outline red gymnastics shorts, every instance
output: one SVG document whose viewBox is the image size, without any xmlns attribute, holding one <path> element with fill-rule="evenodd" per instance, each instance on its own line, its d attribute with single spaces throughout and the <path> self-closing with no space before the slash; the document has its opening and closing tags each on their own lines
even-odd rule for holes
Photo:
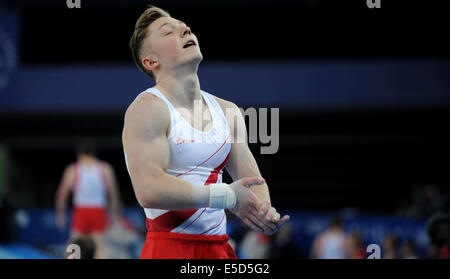
<svg viewBox="0 0 450 279">
<path fill-rule="evenodd" d="M 166 232 L 148 232 L 146 240 L 140 258 L 143 259 L 237 259 L 235 252 L 228 242 L 229 238 L 228 235 L 201 235 L 185 234 Z"/>
<path fill-rule="evenodd" d="M 73 217 L 72 228 L 76 233 L 83 234 L 90 234 L 103 233 L 108 226 L 108 217 L 105 209 L 100 207 L 99 208 L 95 207 L 74 207 Z"/>
</svg>

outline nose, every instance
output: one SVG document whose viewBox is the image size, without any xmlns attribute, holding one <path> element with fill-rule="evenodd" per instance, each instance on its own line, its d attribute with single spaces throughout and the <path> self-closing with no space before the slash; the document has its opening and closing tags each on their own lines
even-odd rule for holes
<svg viewBox="0 0 450 279">
<path fill-rule="evenodd" d="M 191 33 L 191 29 L 187 26 L 183 26 L 182 29 L 182 37 L 187 36 L 185 35 L 190 35 Z"/>
</svg>

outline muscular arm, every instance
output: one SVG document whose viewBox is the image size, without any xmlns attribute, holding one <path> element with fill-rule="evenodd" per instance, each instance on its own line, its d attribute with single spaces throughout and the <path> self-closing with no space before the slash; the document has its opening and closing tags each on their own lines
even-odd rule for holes
<svg viewBox="0 0 450 279">
<path fill-rule="evenodd" d="M 232 145 L 229 161 L 228 164 L 227 169 L 231 177 L 235 180 L 248 176 L 253 176 L 262 177 L 256 162 L 247 144 L 245 143 L 236 143 Z M 268 185 L 264 183 L 265 184 L 253 186 L 251 189 L 259 199 L 261 202 L 265 201 L 271 204 L 271 202 Z"/>
<path fill-rule="evenodd" d="M 137 97 L 128 109 L 125 116 L 122 140 L 127 159 L 128 168 L 135 193 L 138 201 L 141 206 L 145 208 L 153 208 L 173 210 L 195 209 L 209 206 L 209 187 L 204 187 L 201 185 L 195 185 L 189 182 L 175 177 L 166 173 L 168 167 L 170 156 L 170 150 L 168 140 L 166 133 L 170 122 L 170 117 L 168 109 L 164 103 L 158 98 L 150 94 L 144 93 Z"/>
<path fill-rule="evenodd" d="M 60 213 L 65 211 L 66 207 L 67 198 L 70 193 L 73 180 L 73 166 L 68 166 L 64 171 L 63 176 L 58 188 L 56 196 L 56 210 L 59 214 Z"/>
<path fill-rule="evenodd" d="M 247 140 L 247 131 L 244 119 L 239 109 L 235 104 L 217 98 L 224 112 L 226 112 L 227 120 L 230 126 L 233 140 L 232 142 L 230 156 L 226 168 L 233 180 L 237 180 L 243 177 L 262 177 L 255 159 L 249 148 Z M 270 204 L 271 203 L 268 185 L 265 183 L 261 185 L 254 185 L 251 189 L 259 199 L 261 202 L 266 201 Z"/>
<path fill-rule="evenodd" d="M 242 177 L 249 176 L 262 177 L 255 159 L 249 148 L 247 140 L 247 131 L 242 113 L 236 105 L 230 102 L 216 98 L 224 111 L 232 134 L 233 141 L 231 147 L 230 157 L 226 167 L 233 180 L 241 179 Z M 260 231 L 270 235 L 276 232 L 290 217 L 287 215 L 282 218 L 281 217 L 274 207 L 272 207 L 268 185 L 264 182 L 263 184 L 253 186 L 251 189 L 260 202 L 257 216 L 255 216 L 258 220 L 253 223 L 259 227 Z"/>
<path fill-rule="evenodd" d="M 107 181 L 107 191 L 109 200 L 109 204 L 111 212 L 113 216 L 114 217 L 118 217 L 121 211 L 121 206 L 120 197 L 118 189 L 116 176 L 113 168 L 110 164 L 106 163 L 105 164 L 105 174 Z"/>
<path fill-rule="evenodd" d="M 62 230 L 64 229 L 65 221 L 65 214 L 67 199 L 71 191 L 74 177 L 73 168 L 72 164 L 64 170 L 63 176 L 60 183 L 57 191 L 55 200 L 56 218 L 56 222 L 58 227 Z"/>
</svg>

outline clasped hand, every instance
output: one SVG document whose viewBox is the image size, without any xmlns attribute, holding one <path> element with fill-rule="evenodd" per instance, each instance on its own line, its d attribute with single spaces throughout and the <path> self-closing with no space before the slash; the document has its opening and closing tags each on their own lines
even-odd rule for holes
<svg viewBox="0 0 450 279">
<path fill-rule="evenodd" d="M 262 178 L 253 177 L 249 178 L 242 178 L 229 185 L 234 191 L 236 195 L 236 206 L 229 210 L 234 214 L 240 218 L 244 223 L 252 229 L 260 233 L 267 235 L 271 235 L 275 233 L 290 219 L 290 215 L 281 216 L 274 207 L 272 207 L 269 201 L 260 201 L 256 195 L 249 188 L 254 185 L 261 185 L 265 183 Z"/>
</svg>

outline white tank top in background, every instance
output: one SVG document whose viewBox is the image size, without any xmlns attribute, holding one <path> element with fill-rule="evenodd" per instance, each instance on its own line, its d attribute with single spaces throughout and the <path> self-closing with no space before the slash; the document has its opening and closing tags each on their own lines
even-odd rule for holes
<svg viewBox="0 0 450 279">
<path fill-rule="evenodd" d="M 211 129 L 203 132 L 192 127 L 157 88 L 149 88 L 145 92 L 155 95 L 165 102 L 170 112 L 171 126 L 168 138 L 170 149 L 170 159 L 167 173 L 174 176 L 192 183 L 206 186 L 212 183 L 222 183 L 222 170 L 226 164 L 231 150 L 231 132 L 222 109 L 213 96 L 206 92 L 200 91 L 208 107 L 212 120 Z M 226 234 L 226 218 L 224 209 L 217 209 L 205 208 L 189 210 L 164 210 L 148 208 L 144 208 L 147 219 L 147 230 L 152 231 L 159 231 L 190 234 L 221 235 Z M 125 152 L 125 158 L 128 169 L 127 157 Z"/>
<path fill-rule="evenodd" d="M 334 233 L 328 232 L 319 236 L 318 251 L 318 259 L 345 259 L 346 255 L 347 239 L 345 233 Z"/>
<path fill-rule="evenodd" d="M 104 169 L 104 164 L 97 162 L 89 165 L 78 163 L 74 164 L 74 170 L 75 178 L 74 176 L 73 195 L 73 202 L 74 206 L 79 207 L 106 207 L 107 203 L 107 193 L 106 188 L 107 186 Z"/>
</svg>

